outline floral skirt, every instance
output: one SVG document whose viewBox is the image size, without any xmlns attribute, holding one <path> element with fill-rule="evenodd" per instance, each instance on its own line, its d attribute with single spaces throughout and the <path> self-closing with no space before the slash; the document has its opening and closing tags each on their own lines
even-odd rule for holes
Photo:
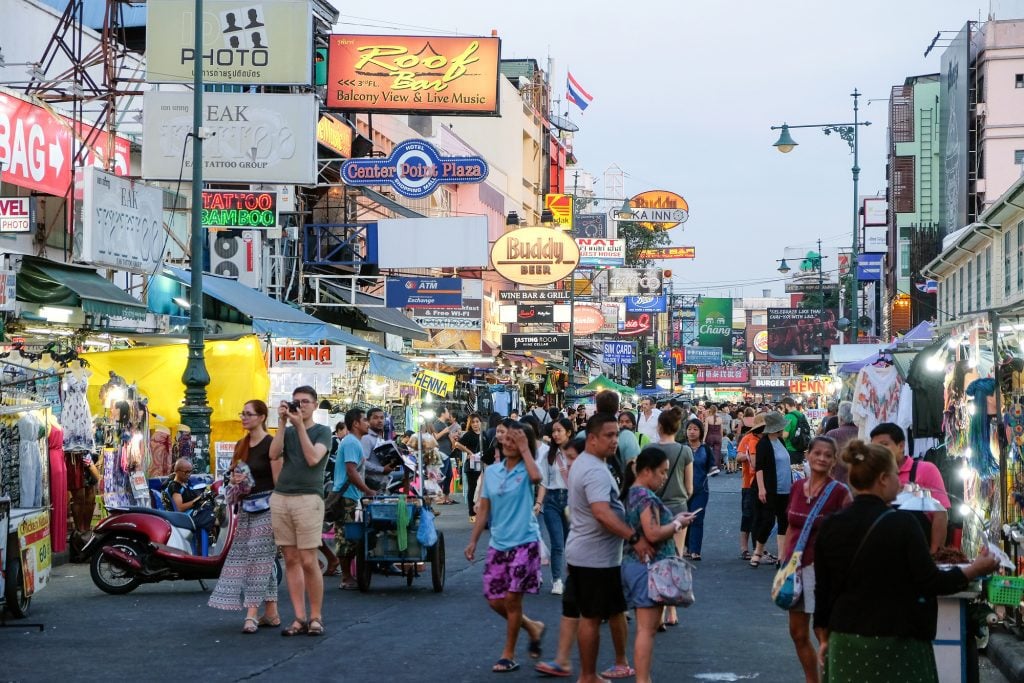
<svg viewBox="0 0 1024 683">
<path fill-rule="evenodd" d="M 932 642 L 907 638 L 862 636 L 851 634 L 832 632 L 830 636 L 824 683 L 937 683 L 938 677 Z"/>
<path fill-rule="evenodd" d="M 483 576 L 484 594 L 488 600 L 503 600 L 509 592 L 538 594 L 541 584 L 541 561 L 539 541 L 533 541 L 502 551 L 489 547 Z"/>
<path fill-rule="evenodd" d="M 264 601 L 277 601 L 277 568 L 275 560 L 277 551 L 271 521 L 271 512 L 249 513 L 240 511 L 233 543 L 215 588 L 208 602 L 209 606 L 220 609 L 233 610 L 260 606 Z"/>
</svg>

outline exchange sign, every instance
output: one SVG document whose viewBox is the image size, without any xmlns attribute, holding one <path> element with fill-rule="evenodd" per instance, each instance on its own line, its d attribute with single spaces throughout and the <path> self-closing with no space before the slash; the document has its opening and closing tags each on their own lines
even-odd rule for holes
<svg viewBox="0 0 1024 683">
<path fill-rule="evenodd" d="M 573 238 L 563 231 L 542 227 L 526 227 L 509 231 L 496 240 L 491 251 L 491 261 L 496 271 L 511 282 L 527 285 L 543 285 L 560 281 L 571 274 L 579 262 L 580 252 Z"/>
<path fill-rule="evenodd" d="M 488 115 L 498 115 L 498 98 L 500 42 L 499 38 L 338 34 L 330 36 L 327 93 L 328 109 L 369 112 Z"/>
<path fill-rule="evenodd" d="M 387 279 L 385 293 L 385 303 L 388 308 L 461 308 L 463 304 L 462 279 L 458 278 L 431 278 L 400 277 Z"/>
<path fill-rule="evenodd" d="M 349 186 L 373 186 L 388 185 L 401 195 L 411 198 L 421 198 L 431 195 L 439 185 L 450 184 L 481 183 L 488 176 L 488 166 L 485 160 L 480 156 L 457 157 L 441 156 L 433 145 L 423 140 L 408 140 L 396 146 L 388 157 L 351 159 L 343 163 L 341 169 L 342 180 Z"/>
<path fill-rule="evenodd" d="M 206 228 L 269 228 L 276 227 L 278 222 L 277 199 L 277 192 L 202 190 L 203 207 L 202 212 L 202 225 Z"/>
</svg>

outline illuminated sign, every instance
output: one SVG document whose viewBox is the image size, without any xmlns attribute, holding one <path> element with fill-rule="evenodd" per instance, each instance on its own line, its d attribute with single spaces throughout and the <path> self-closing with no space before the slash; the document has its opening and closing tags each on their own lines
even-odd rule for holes
<svg viewBox="0 0 1024 683">
<path fill-rule="evenodd" d="M 352 147 L 354 131 L 348 124 L 324 113 L 319 119 L 316 129 L 316 138 L 318 143 L 346 158 L 352 157 Z"/>
<path fill-rule="evenodd" d="M 688 220 L 688 204 L 682 196 L 672 192 L 659 190 L 641 192 L 630 199 L 630 211 L 624 212 L 617 208 L 611 212 L 612 220 L 637 222 L 642 227 L 649 230 L 666 230 L 676 227 Z"/>
<path fill-rule="evenodd" d="M 618 268 L 608 271 L 608 296 L 613 297 L 620 297 L 646 295 L 661 295 L 663 291 L 663 270 L 655 268 L 643 269 Z"/>
<path fill-rule="evenodd" d="M 643 260 L 682 259 L 695 259 L 695 247 L 689 246 L 674 246 L 672 247 L 663 247 L 642 249 L 638 251 L 637 258 Z"/>
<path fill-rule="evenodd" d="M 572 230 L 573 226 L 573 216 L 574 212 L 572 196 L 563 194 L 545 194 L 545 208 L 551 211 L 555 225 L 565 230 Z"/>
<path fill-rule="evenodd" d="M 445 398 L 454 388 L 456 376 L 438 372 L 422 369 L 417 371 L 413 376 L 412 383 L 422 390 Z"/>
<path fill-rule="evenodd" d="M 390 308 L 461 308 L 463 303 L 462 292 L 462 280 L 458 278 L 390 278 L 386 281 L 385 294 L 386 306 Z"/>
<path fill-rule="evenodd" d="M 625 264 L 626 248 L 625 239 L 591 238 L 576 237 L 576 243 L 580 250 L 580 265 L 586 266 L 590 265 L 597 266 L 621 266 Z"/>
<path fill-rule="evenodd" d="M 500 42 L 499 38 L 337 34 L 330 37 L 328 63 L 327 108 L 363 112 L 418 113 L 441 114 L 445 113 L 498 114 L 498 98 Z"/>
<path fill-rule="evenodd" d="M 518 301 L 531 302 L 554 301 L 568 301 L 571 293 L 567 290 L 501 290 L 497 293 L 499 301 Z"/>
<path fill-rule="evenodd" d="M 491 251 L 491 261 L 496 271 L 511 282 L 527 285 L 542 285 L 560 281 L 571 274 L 579 262 L 580 251 L 572 237 L 563 231 L 542 227 L 527 227 L 509 231 L 496 240 Z"/>
<path fill-rule="evenodd" d="M 634 342 L 606 341 L 603 345 L 603 361 L 609 364 L 630 364 L 635 362 L 637 357 L 636 352 L 636 346 Z"/>
<path fill-rule="evenodd" d="M 573 308 L 574 313 L 573 326 L 575 335 L 583 336 L 593 334 L 599 332 L 605 325 L 605 317 L 601 309 L 596 306 L 584 304 L 578 304 Z M 567 330 L 567 326 L 563 325 L 562 328 Z"/>
<path fill-rule="evenodd" d="M 630 296 L 625 298 L 625 303 L 627 312 L 666 312 L 667 308 L 667 297 L 663 296 Z"/>
<path fill-rule="evenodd" d="M 325 368 L 344 369 L 346 362 L 346 347 L 342 345 L 320 345 L 278 346 L 274 345 L 272 349 L 270 366 L 275 367 L 314 368 Z"/>
<path fill-rule="evenodd" d="M 569 334 L 554 333 L 552 334 L 501 334 L 501 348 L 505 351 L 530 350 L 552 350 L 569 351 Z"/>
<path fill-rule="evenodd" d="M 768 354 L 768 334 L 767 330 L 761 330 L 755 334 L 753 342 L 755 351 L 761 354 Z"/>
<path fill-rule="evenodd" d="M 456 157 L 442 157 L 434 146 L 422 140 L 408 140 L 394 147 L 392 153 L 385 158 L 350 159 L 342 164 L 341 175 L 345 184 L 352 186 L 375 186 L 388 185 L 401 195 L 411 198 L 421 198 L 431 195 L 439 185 L 448 184 L 480 183 L 488 176 L 488 166 L 485 160 L 478 156 Z"/>
<path fill-rule="evenodd" d="M 0 197 L 0 233 L 22 232 L 30 232 L 35 222 L 35 200 L 30 197 Z"/>
<path fill-rule="evenodd" d="M 277 196 L 276 192 L 203 190 L 202 195 L 203 206 L 202 211 L 202 226 L 208 228 L 269 228 L 276 227 L 278 222 L 277 205 Z"/>
<path fill-rule="evenodd" d="M 639 336 L 651 334 L 653 331 L 653 325 L 654 317 L 649 313 L 637 313 L 627 312 L 622 330 L 618 331 L 621 336 Z"/>
</svg>

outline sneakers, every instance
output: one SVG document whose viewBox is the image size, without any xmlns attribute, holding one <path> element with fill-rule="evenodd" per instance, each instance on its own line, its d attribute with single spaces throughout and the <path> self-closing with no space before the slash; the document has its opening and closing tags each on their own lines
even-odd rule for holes
<svg viewBox="0 0 1024 683">
<path fill-rule="evenodd" d="M 710 477 L 717 476 L 721 471 L 719 467 L 713 467 L 708 473 L 709 478 Z"/>
<path fill-rule="evenodd" d="M 561 579 L 554 579 L 551 590 L 551 594 L 558 595 L 562 595 L 564 591 L 564 585 Z"/>
</svg>

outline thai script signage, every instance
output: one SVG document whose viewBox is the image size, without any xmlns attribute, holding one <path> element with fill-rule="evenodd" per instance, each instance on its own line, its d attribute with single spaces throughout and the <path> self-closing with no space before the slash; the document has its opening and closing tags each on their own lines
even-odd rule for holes
<svg viewBox="0 0 1024 683">
<path fill-rule="evenodd" d="M 352 186 L 376 186 L 387 185 L 403 196 L 411 198 L 421 198 L 431 195 L 439 185 L 448 184 L 481 183 L 488 176 L 488 166 L 485 160 L 480 156 L 457 157 L 442 157 L 433 145 L 423 140 L 408 140 L 395 146 L 387 158 L 370 158 L 350 159 L 342 164 L 341 175 L 345 184 Z"/>
<path fill-rule="evenodd" d="M 148 14 L 146 38 L 147 81 L 152 83 L 192 81 L 197 63 L 201 65 L 204 82 L 273 85 L 309 85 L 312 74 L 312 10 L 309 0 L 260 0 L 256 3 L 237 0 L 203 0 L 202 54 L 195 54 L 195 0 L 160 0 L 146 4 Z"/>
<path fill-rule="evenodd" d="M 337 34 L 330 36 L 326 103 L 329 109 L 371 112 L 487 115 L 499 113 L 498 98 L 500 42 L 499 38 Z"/>
<path fill-rule="evenodd" d="M 540 285 L 554 283 L 570 275 L 579 263 L 580 252 L 572 237 L 561 231 L 543 227 L 525 227 L 507 232 L 494 242 L 491 252 L 491 261 L 496 271 L 511 282 L 527 285 Z"/>
<path fill-rule="evenodd" d="M 697 374 L 697 378 L 699 382 L 720 383 L 746 383 L 748 380 L 748 369 L 744 367 L 712 367 L 704 369 L 698 369 Z"/>
<path fill-rule="evenodd" d="M 599 238 L 587 238 L 577 237 L 575 241 L 580 251 L 580 266 L 621 266 L 625 263 L 626 249 L 625 240 L 621 239 Z"/>
<path fill-rule="evenodd" d="M 208 228 L 269 228 L 276 227 L 278 222 L 277 192 L 202 190 L 202 226 Z"/>
</svg>

